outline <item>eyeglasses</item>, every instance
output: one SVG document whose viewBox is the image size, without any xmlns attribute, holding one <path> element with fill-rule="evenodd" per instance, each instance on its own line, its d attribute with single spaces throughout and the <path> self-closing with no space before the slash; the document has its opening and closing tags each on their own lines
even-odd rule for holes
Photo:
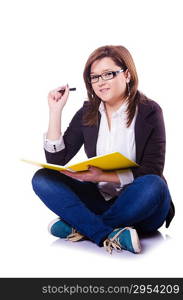
<svg viewBox="0 0 183 300">
<path fill-rule="evenodd" d="M 100 75 L 90 75 L 89 81 L 90 83 L 94 83 L 98 82 L 100 77 L 105 81 L 110 80 L 112 79 L 120 73 L 126 71 L 123 69 L 122 69 L 115 71 L 111 71 L 105 72 Z"/>
</svg>

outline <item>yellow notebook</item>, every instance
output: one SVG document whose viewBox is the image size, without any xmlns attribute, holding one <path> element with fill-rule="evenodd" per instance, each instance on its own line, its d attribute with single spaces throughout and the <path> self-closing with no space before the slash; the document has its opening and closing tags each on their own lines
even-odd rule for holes
<svg viewBox="0 0 183 300">
<path fill-rule="evenodd" d="M 46 163 L 42 163 L 34 161 L 23 159 L 21 160 L 28 163 L 29 163 L 45 168 L 61 171 L 61 170 L 80 171 L 84 171 L 88 170 L 89 165 L 100 168 L 100 169 L 105 170 L 113 170 L 124 169 L 132 167 L 138 167 L 139 165 L 135 162 L 129 159 L 120 153 L 118 152 L 114 152 L 109 154 L 98 156 L 93 157 L 84 161 L 80 162 L 76 164 L 65 166 L 58 165 Z"/>
</svg>

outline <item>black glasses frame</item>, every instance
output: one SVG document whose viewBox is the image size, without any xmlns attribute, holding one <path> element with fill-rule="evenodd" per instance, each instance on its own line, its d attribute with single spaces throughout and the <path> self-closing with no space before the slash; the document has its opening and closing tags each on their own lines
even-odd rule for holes
<svg viewBox="0 0 183 300">
<path fill-rule="evenodd" d="M 120 73 L 125 71 L 127 69 L 119 69 L 121 70 L 113 71 L 109 71 L 107 72 L 107 71 L 103 73 L 100 75 L 94 75 L 96 80 L 97 81 L 92 81 L 91 77 L 90 76 L 89 81 L 92 85 L 92 83 L 96 83 L 98 82 L 100 77 L 105 81 L 110 80 L 112 79 Z M 113 75 L 114 76 L 108 79 L 106 79 L 104 78 L 104 74 L 106 74 L 106 73 L 112 73 Z"/>
</svg>

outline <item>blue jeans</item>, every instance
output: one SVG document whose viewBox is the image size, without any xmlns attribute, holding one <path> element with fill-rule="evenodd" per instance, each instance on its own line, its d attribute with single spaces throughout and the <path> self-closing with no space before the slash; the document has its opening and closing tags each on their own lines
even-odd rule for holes
<svg viewBox="0 0 183 300">
<path fill-rule="evenodd" d="M 169 211 L 171 198 L 167 185 L 158 175 L 145 175 L 137 178 L 130 184 L 125 186 L 119 195 L 107 202 L 98 191 L 97 184 L 90 182 L 82 182 L 69 177 L 56 171 L 45 169 L 40 169 L 34 174 L 32 181 L 33 188 L 35 192 L 48 208 L 81 233 L 100 246 L 109 234 L 117 227 L 134 226 L 138 232 L 142 232 L 146 233 L 156 231 L 164 222 Z"/>
</svg>

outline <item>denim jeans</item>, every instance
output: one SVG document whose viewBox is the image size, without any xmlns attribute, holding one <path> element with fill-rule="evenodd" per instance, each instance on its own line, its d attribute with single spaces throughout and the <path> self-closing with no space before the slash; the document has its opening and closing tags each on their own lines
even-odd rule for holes
<svg viewBox="0 0 183 300">
<path fill-rule="evenodd" d="M 81 233 L 100 246 L 107 236 L 112 232 L 114 228 L 119 227 L 132 226 L 136 228 L 138 232 L 142 232 L 146 233 L 155 231 L 163 225 L 169 210 L 171 198 L 167 184 L 159 176 L 151 174 L 138 177 L 130 184 L 125 186 L 118 196 L 108 201 L 104 199 L 98 190 L 97 184 L 90 182 L 82 182 L 71 178 L 57 171 L 45 169 L 39 169 L 34 175 L 32 181 L 33 188 L 38 197 L 43 201 L 45 205 L 63 220 Z"/>
</svg>

